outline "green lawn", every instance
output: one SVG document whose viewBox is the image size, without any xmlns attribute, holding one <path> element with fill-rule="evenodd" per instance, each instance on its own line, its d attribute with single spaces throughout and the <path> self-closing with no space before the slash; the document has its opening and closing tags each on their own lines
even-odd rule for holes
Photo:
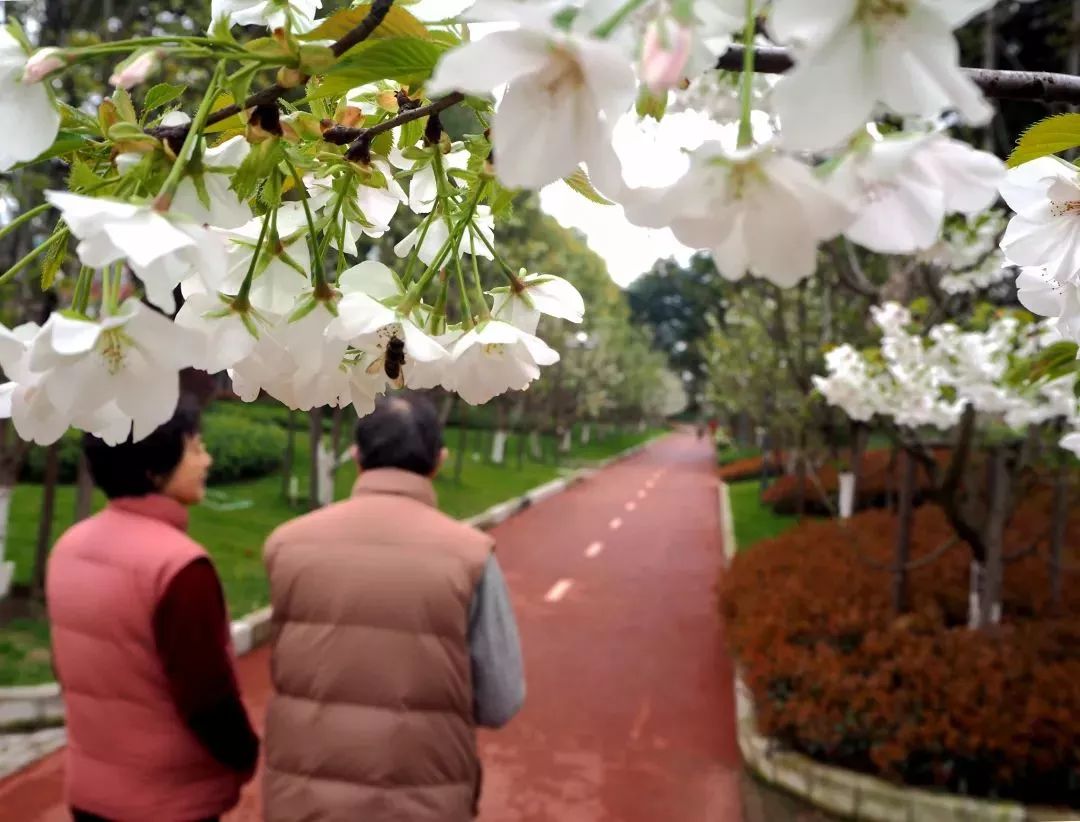
<svg viewBox="0 0 1080 822">
<path fill-rule="evenodd" d="M 732 445 L 717 451 L 717 463 L 722 466 L 745 459 L 759 456 L 761 452 L 760 448 L 753 446 L 742 446 Z"/>
<path fill-rule="evenodd" d="M 268 603 L 268 591 L 260 554 L 265 537 L 280 523 L 303 512 L 282 498 L 282 480 L 279 473 L 264 478 L 213 487 L 206 502 L 192 510 L 190 534 L 211 552 L 224 585 L 231 614 L 236 618 Z M 469 431 L 460 481 L 454 479 L 454 454 L 436 481 L 441 509 L 457 518 L 469 517 L 583 465 L 606 458 L 658 435 L 657 431 L 626 433 L 576 446 L 558 462 L 535 462 L 526 452 L 522 465 L 518 467 L 516 438 L 510 437 L 503 466 L 489 462 L 491 432 Z M 0 627 L 0 685 L 30 684 L 50 679 L 47 626 L 40 620 L 12 621 Z M 42 491 L 40 485 L 24 484 L 17 487 L 13 496 L 6 557 L 16 563 L 15 583 L 27 583 L 31 577 Z M 61 485 L 57 494 L 54 538 L 73 522 L 75 503 L 74 487 Z M 300 500 L 306 500 L 309 451 L 307 436 L 297 435 L 294 469 L 300 484 Z M 336 499 L 346 498 L 356 477 L 356 467 L 350 463 L 340 469 L 336 479 Z M 457 430 L 447 431 L 447 444 L 453 450 L 459 442 Z M 98 494 L 95 505 L 101 506 L 105 500 Z"/>
<path fill-rule="evenodd" d="M 761 503 L 759 496 L 760 485 L 757 479 L 728 485 L 737 547 L 739 552 L 745 551 L 761 540 L 779 535 L 797 523 L 796 517 L 778 515 L 768 506 Z"/>
</svg>

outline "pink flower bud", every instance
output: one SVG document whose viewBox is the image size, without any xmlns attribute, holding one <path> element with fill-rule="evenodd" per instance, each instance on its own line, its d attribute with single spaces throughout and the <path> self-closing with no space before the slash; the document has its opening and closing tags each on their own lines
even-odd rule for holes
<svg viewBox="0 0 1080 822">
<path fill-rule="evenodd" d="M 690 28 L 677 22 L 658 18 L 650 22 L 645 32 L 641 64 L 641 76 L 647 87 L 655 94 L 660 94 L 677 86 L 683 78 L 685 68 L 691 53 L 693 33 Z"/>
<path fill-rule="evenodd" d="M 155 50 L 142 52 L 138 54 L 124 64 L 119 65 L 109 80 L 110 84 L 118 88 L 129 89 L 143 82 L 160 67 L 160 53 Z"/>
<path fill-rule="evenodd" d="M 24 69 L 23 82 L 28 84 L 40 82 L 49 75 L 63 68 L 66 64 L 59 50 L 55 48 L 46 48 L 37 51 L 29 58 Z"/>
</svg>

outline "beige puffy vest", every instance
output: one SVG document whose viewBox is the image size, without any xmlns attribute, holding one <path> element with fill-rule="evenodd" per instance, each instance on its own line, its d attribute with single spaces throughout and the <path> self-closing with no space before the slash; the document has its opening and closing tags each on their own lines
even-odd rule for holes
<svg viewBox="0 0 1080 822">
<path fill-rule="evenodd" d="M 270 536 L 266 548 L 274 622 L 272 665 L 274 692 L 267 716 L 264 804 L 266 822 L 466 822 L 474 817 L 480 775 L 475 736 L 468 630 L 471 600 L 493 547 L 491 538 L 438 512 L 431 481 L 410 472 L 382 469 L 362 473 L 350 499 L 287 523 Z"/>
</svg>

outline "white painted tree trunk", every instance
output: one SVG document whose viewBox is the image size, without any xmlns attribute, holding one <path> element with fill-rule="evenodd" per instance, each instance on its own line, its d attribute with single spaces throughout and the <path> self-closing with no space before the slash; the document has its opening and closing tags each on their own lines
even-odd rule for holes
<svg viewBox="0 0 1080 822">
<path fill-rule="evenodd" d="M 324 440 L 320 440 L 318 448 L 317 465 L 317 480 L 318 484 L 317 495 L 318 503 L 322 508 L 333 503 L 334 493 L 334 472 L 336 461 L 335 456 Z"/>
<path fill-rule="evenodd" d="M 570 451 L 573 443 L 572 438 L 572 429 L 568 428 L 563 433 L 560 445 L 560 452 L 566 453 Z"/>
<path fill-rule="evenodd" d="M 491 458 L 492 462 L 496 464 L 503 464 L 505 458 L 505 454 L 508 437 L 508 432 L 504 430 L 496 430 L 492 439 Z"/>
<path fill-rule="evenodd" d="M 11 498 L 14 488 L 10 486 L 0 486 L 0 600 L 4 599 L 9 592 L 14 571 L 14 563 L 4 560 L 6 548 L 6 541 L 9 523 Z"/>
<path fill-rule="evenodd" d="M 855 476 L 852 472 L 844 472 L 839 475 L 839 514 L 842 519 L 847 519 L 851 517 L 853 513 L 856 487 Z"/>
<path fill-rule="evenodd" d="M 985 565 L 973 560 L 970 567 L 969 590 L 969 613 L 968 626 L 972 629 L 987 627 L 983 622 L 982 616 L 983 610 L 983 600 L 986 594 L 987 575 Z M 1002 605 L 1000 600 L 991 604 L 989 611 L 989 624 L 995 625 L 1000 623 L 1002 614 Z"/>
<path fill-rule="evenodd" d="M 591 426 L 587 423 L 583 425 L 581 432 L 581 440 L 582 444 L 589 444 L 591 437 Z"/>
<path fill-rule="evenodd" d="M 528 440 L 531 457 L 535 460 L 541 460 L 543 456 L 542 445 L 540 435 L 538 431 L 529 431 Z"/>
</svg>

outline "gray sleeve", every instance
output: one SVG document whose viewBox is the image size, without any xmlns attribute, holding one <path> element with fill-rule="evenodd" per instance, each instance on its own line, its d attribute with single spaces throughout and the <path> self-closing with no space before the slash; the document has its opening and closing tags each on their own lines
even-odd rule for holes
<svg viewBox="0 0 1080 822">
<path fill-rule="evenodd" d="M 474 691 L 474 718 L 478 725 L 491 728 L 503 727 L 521 709 L 525 698 L 524 668 L 518 632 L 506 583 L 497 560 L 492 556 L 488 561 L 471 603 L 470 621 L 468 634 Z"/>
</svg>

